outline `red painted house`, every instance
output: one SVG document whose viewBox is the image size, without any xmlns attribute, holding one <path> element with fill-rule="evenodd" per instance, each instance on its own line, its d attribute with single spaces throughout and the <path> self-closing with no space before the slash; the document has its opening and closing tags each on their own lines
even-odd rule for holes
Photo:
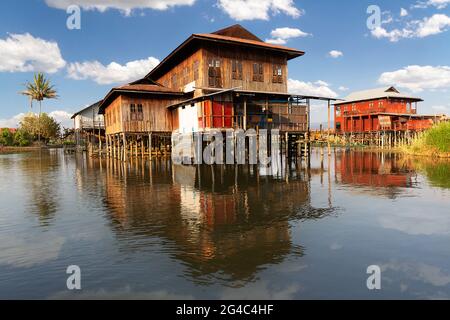
<svg viewBox="0 0 450 320">
<path fill-rule="evenodd" d="M 383 131 L 422 131 L 432 126 L 434 122 L 434 116 L 430 115 L 417 115 L 417 104 L 423 100 L 419 98 L 400 93 L 396 88 L 392 87 L 369 90 L 351 93 L 344 101 L 335 102 L 335 129 L 337 133 L 359 133 Z"/>
</svg>

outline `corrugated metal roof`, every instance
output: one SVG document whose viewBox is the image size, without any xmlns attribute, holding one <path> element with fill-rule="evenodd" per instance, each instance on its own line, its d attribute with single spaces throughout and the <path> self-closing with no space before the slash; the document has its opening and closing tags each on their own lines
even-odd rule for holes
<svg viewBox="0 0 450 320">
<path fill-rule="evenodd" d="M 345 104 L 354 102 L 371 100 L 375 99 L 386 98 L 393 98 L 408 99 L 418 101 L 423 101 L 422 99 L 417 97 L 406 95 L 401 93 L 394 87 L 382 87 L 384 88 L 379 88 L 361 91 L 354 92 L 347 96 L 344 101 L 336 102 L 335 105 Z"/>
</svg>

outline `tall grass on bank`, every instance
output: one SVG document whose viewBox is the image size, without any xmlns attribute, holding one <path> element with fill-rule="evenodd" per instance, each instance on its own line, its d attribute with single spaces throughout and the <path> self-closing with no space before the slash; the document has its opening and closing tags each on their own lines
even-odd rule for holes
<svg viewBox="0 0 450 320">
<path fill-rule="evenodd" d="M 446 156 L 450 156 L 450 122 L 443 122 L 426 131 L 417 139 L 413 142 L 411 146 L 407 147 L 405 151 L 409 153 L 424 155 Z"/>
</svg>

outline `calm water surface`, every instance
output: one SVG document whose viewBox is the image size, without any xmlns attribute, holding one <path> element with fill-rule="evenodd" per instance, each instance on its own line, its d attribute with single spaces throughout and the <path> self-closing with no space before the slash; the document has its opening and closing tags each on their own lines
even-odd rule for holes
<svg viewBox="0 0 450 320">
<path fill-rule="evenodd" d="M 70 298 L 220 299 L 401 298 L 450 298 L 450 163 L 418 159 L 405 159 L 399 155 L 339 150 L 321 160 L 320 154 L 314 149 L 310 168 L 304 165 L 291 165 L 280 177 L 267 177 L 262 170 L 248 166 L 186 167 L 174 166 L 168 161 L 137 161 L 130 164 L 88 158 L 82 155 L 67 155 L 55 150 L 40 153 L 0 154 L 0 298 Z M 77 264 L 82 269 L 82 290 L 74 293 L 66 289 L 66 267 Z M 382 290 L 375 292 L 366 288 L 367 267 L 374 264 L 382 268 Z"/>
</svg>

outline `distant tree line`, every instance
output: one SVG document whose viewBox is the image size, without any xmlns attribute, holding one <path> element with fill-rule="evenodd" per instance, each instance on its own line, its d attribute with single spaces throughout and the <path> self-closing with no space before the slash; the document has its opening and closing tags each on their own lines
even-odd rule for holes
<svg viewBox="0 0 450 320">
<path fill-rule="evenodd" d="M 59 123 L 53 118 L 44 113 L 43 112 L 40 116 L 30 113 L 24 117 L 20 123 L 19 128 L 14 132 L 6 128 L 2 129 L 0 133 L 0 145 L 5 146 L 29 146 L 40 139 L 47 144 L 52 140 L 57 140 L 60 136 L 61 128 Z"/>
</svg>

